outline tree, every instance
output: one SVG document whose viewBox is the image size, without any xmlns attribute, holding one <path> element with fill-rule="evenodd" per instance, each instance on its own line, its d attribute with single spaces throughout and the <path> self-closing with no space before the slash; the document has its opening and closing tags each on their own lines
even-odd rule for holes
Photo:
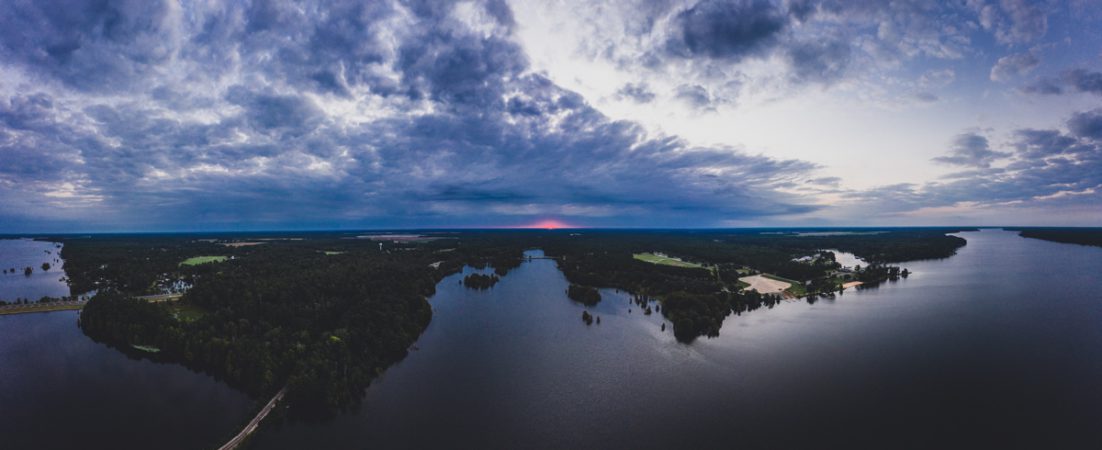
<svg viewBox="0 0 1102 450">
<path fill-rule="evenodd" d="M 25 276 L 29 276 L 33 273 L 33 269 L 29 266 L 24 269 L 24 274 Z"/>
<path fill-rule="evenodd" d="M 48 262 L 44 262 L 41 266 L 42 270 L 44 271 L 48 271 L 51 267 L 51 266 Z"/>
</svg>

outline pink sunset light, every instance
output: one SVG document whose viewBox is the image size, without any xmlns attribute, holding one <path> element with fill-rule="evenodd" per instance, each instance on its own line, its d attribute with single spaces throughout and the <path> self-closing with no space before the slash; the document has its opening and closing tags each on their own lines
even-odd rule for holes
<svg viewBox="0 0 1102 450">
<path fill-rule="evenodd" d="M 535 223 L 521 226 L 520 228 L 539 229 L 555 229 L 572 228 L 576 228 L 575 226 L 567 224 L 561 221 L 553 219 L 546 219 Z"/>
</svg>

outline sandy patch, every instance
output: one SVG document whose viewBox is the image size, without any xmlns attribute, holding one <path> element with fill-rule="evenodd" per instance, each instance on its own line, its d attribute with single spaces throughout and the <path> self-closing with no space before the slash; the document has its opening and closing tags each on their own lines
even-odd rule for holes
<svg viewBox="0 0 1102 450">
<path fill-rule="evenodd" d="M 233 242 L 231 243 L 222 243 L 222 245 L 229 247 L 235 248 L 242 247 L 252 246 L 264 244 L 264 242 Z"/>
<path fill-rule="evenodd" d="M 762 294 L 770 294 L 783 293 L 783 291 L 791 286 L 790 283 L 785 282 L 768 278 L 761 275 L 753 275 L 739 278 L 740 281 L 750 284 L 746 289 L 754 290 Z"/>
<path fill-rule="evenodd" d="M 845 289 L 863 284 L 863 282 L 857 281 L 850 281 L 852 282 L 847 282 L 842 284 L 842 288 Z"/>
</svg>

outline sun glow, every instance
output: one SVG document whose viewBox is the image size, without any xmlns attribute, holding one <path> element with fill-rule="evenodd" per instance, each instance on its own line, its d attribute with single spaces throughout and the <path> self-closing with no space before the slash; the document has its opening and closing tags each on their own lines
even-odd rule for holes
<svg viewBox="0 0 1102 450">
<path fill-rule="evenodd" d="M 576 226 L 570 225 L 561 221 L 553 219 L 547 219 L 531 224 L 522 226 L 519 228 L 540 229 L 548 229 L 553 230 L 553 229 L 576 228 Z"/>
</svg>

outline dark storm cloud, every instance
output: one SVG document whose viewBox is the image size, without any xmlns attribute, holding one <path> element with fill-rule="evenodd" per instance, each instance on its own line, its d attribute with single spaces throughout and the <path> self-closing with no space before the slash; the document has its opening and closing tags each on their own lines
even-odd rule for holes
<svg viewBox="0 0 1102 450">
<path fill-rule="evenodd" d="M 273 1 L 241 4 L 82 3 L 64 5 L 29 2 L 5 5 L 0 42 L 3 66 L 45 81 L 42 91 L 0 99 L 0 148 L 5 162 L 0 169 L 0 226 L 83 223 L 83 227 L 193 227 L 387 225 L 493 225 L 555 215 L 583 224 L 626 225 L 710 225 L 720 221 L 813 211 L 814 207 L 778 190 L 806 177 L 814 165 L 750 155 L 731 148 L 695 148 L 676 138 L 651 138 L 637 123 L 609 120 L 579 96 L 530 71 L 526 57 L 509 33 L 516 23 L 504 1 L 475 4 L 500 32 L 475 31 L 451 15 L 451 6 L 438 2 L 326 2 L 322 4 Z M 732 57 L 737 44 L 707 51 L 691 31 L 692 50 Z M 623 94 L 644 100 L 649 90 L 641 84 Z M 748 3 L 739 10 L 765 14 L 765 3 Z M 705 32 L 732 39 L 720 23 Z M 757 29 L 757 18 L 739 26 Z"/>
<path fill-rule="evenodd" d="M 154 0 L 114 1 L 50 0 L 14 0 L 5 3 L 0 19 L 0 52 L 5 64 L 17 64 L 78 89 L 91 90 L 115 90 L 124 89 L 171 56 L 170 44 L 165 42 L 167 30 L 165 24 L 169 8 L 167 2 Z"/>
</svg>

